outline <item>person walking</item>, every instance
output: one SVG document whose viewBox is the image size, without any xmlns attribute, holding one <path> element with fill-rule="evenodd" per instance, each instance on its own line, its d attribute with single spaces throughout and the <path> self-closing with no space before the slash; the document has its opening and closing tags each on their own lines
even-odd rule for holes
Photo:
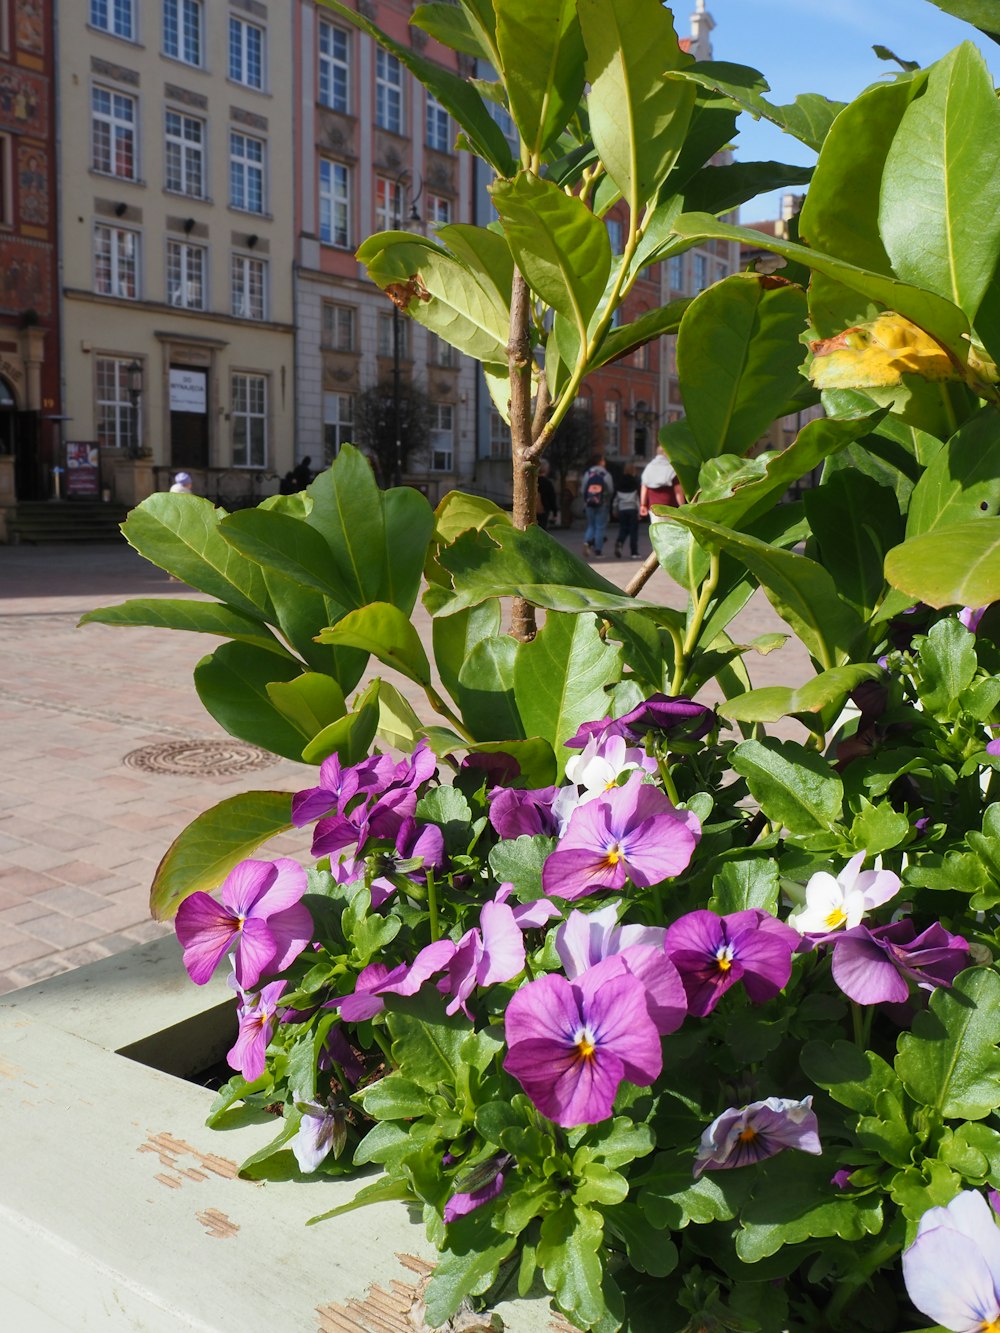
<svg viewBox="0 0 1000 1333">
<path fill-rule="evenodd" d="M 191 475 L 183 470 L 175 474 L 173 482 L 169 489 L 170 493 L 193 494 L 193 485 Z"/>
<path fill-rule="evenodd" d="M 661 447 L 653 458 L 645 467 L 641 476 L 639 513 L 641 517 L 650 516 L 651 523 L 665 521 L 665 516 L 649 514 L 651 507 L 657 505 L 676 507 L 684 503 L 684 495 L 675 469 Z"/>
<path fill-rule="evenodd" d="M 557 496 L 554 485 L 549 475 L 550 467 L 548 460 L 542 459 L 539 464 L 536 497 L 536 520 L 541 529 L 548 530 L 550 523 L 558 514 Z"/>
<path fill-rule="evenodd" d="M 634 463 L 629 462 L 625 464 L 623 477 L 619 484 L 615 502 L 619 527 L 614 549 L 615 557 L 620 558 L 627 541 L 633 560 L 639 557 L 639 481 Z"/>
<path fill-rule="evenodd" d="M 607 468 L 604 453 L 594 456 L 592 464 L 583 475 L 581 485 L 586 521 L 583 550 L 586 557 L 601 557 L 604 538 L 615 490 L 613 478 Z"/>
</svg>

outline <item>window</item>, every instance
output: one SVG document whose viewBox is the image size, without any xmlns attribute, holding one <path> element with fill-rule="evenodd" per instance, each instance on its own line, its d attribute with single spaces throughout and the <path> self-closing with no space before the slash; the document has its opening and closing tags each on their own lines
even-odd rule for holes
<svg viewBox="0 0 1000 1333">
<path fill-rule="evenodd" d="M 263 141 L 236 131 L 230 131 L 230 204 L 234 208 L 254 213 L 264 213 L 264 156 L 265 146 Z"/>
<path fill-rule="evenodd" d="M 167 190 L 201 198 L 205 192 L 204 151 L 205 126 L 202 120 L 169 109 L 166 113 L 165 174 Z"/>
<path fill-rule="evenodd" d="M 617 455 L 620 451 L 620 437 L 621 415 L 620 403 L 615 399 L 607 399 L 604 406 L 605 452 L 610 455 Z"/>
<path fill-rule="evenodd" d="M 429 351 L 429 364 L 435 365 L 439 367 L 455 367 L 458 363 L 458 353 L 456 348 L 434 334 L 430 334 Z"/>
<path fill-rule="evenodd" d="M 262 28 L 245 20 L 231 16 L 229 20 L 229 79 L 254 89 L 262 89 L 264 85 L 264 48 L 265 36 Z"/>
<path fill-rule="evenodd" d="M 378 127 L 401 135 L 404 129 L 402 82 L 402 66 L 398 59 L 381 48 L 376 48 L 376 98 L 375 121 Z"/>
<path fill-rule="evenodd" d="M 12 161 L 12 136 L 0 132 L 0 226 L 14 226 Z M 39 173 L 36 179 L 43 183 L 46 179 L 43 173 Z M 28 214 L 23 212 L 23 219 L 27 221 L 35 220 Z"/>
<path fill-rule="evenodd" d="M 163 48 L 166 55 L 192 65 L 200 66 L 203 62 L 203 12 L 202 0 L 164 0 L 163 19 Z"/>
<path fill-rule="evenodd" d="M 612 252 L 616 255 L 622 254 L 623 249 L 624 231 L 622 222 L 618 219 L 608 218 L 605 223 L 611 245 Z"/>
<path fill-rule="evenodd" d="M 350 108 L 350 38 L 347 32 L 322 20 L 319 25 L 319 100 L 321 104 L 341 113 L 348 113 Z"/>
<path fill-rule="evenodd" d="M 380 357 L 394 358 L 394 331 L 398 331 L 399 345 L 399 355 L 401 360 L 410 360 L 410 340 L 409 336 L 410 322 L 408 318 L 393 312 L 380 312 L 378 319 L 378 335 L 377 352 Z"/>
<path fill-rule="evenodd" d="M 319 177 L 319 230 L 320 240 L 328 244 L 348 248 L 351 241 L 350 212 L 350 186 L 349 169 L 343 164 L 321 159 Z"/>
<path fill-rule="evenodd" d="M 647 371 L 650 367 L 650 350 L 649 343 L 644 343 L 635 350 L 630 359 L 630 363 L 634 368 Z"/>
<path fill-rule="evenodd" d="M 101 224 L 96 226 L 94 241 L 95 267 L 95 293 L 133 300 L 138 297 L 138 272 L 139 234 L 128 229 Z"/>
<path fill-rule="evenodd" d="M 377 175 L 375 181 L 375 230 L 386 230 L 397 229 L 402 226 L 404 201 L 402 181 L 393 180 Z"/>
<path fill-rule="evenodd" d="M 234 466 L 255 467 L 265 467 L 267 462 L 267 376 L 241 373 L 232 375 L 231 410 L 233 461 Z"/>
<path fill-rule="evenodd" d="M 96 362 L 96 391 L 95 414 L 99 445 L 110 448 L 128 449 L 134 442 L 133 433 L 134 409 L 128 390 L 128 370 L 132 358 L 97 357 Z"/>
<path fill-rule="evenodd" d="M 434 194 L 428 194 L 426 206 L 428 223 L 433 227 L 448 225 L 452 220 L 452 205 L 450 199 Z"/>
<path fill-rule="evenodd" d="M 235 316 L 252 320 L 264 320 L 267 314 L 266 303 L 266 261 L 239 254 L 233 254 L 231 268 L 232 290 L 232 311 Z"/>
<path fill-rule="evenodd" d="M 694 285 L 696 293 L 705 289 L 708 285 L 708 261 L 706 256 L 702 254 L 694 254 Z"/>
<path fill-rule="evenodd" d="M 495 459 L 506 459 L 511 457 L 511 435 L 509 427 L 495 407 L 490 408 L 490 429 L 489 433 L 490 445 L 490 458 Z"/>
<path fill-rule="evenodd" d="M 136 180 L 136 103 L 134 98 L 96 85 L 92 91 L 92 165 L 94 170 L 128 180 Z"/>
<path fill-rule="evenodd" d="M 341 351 L 351 352 L 356 350 L 356 308 L 329 301 L 324 301 L 322 307 L 321 338 L 322 346 Z"/>
<path fill-rule="evenodd" d="M 432 471 L 449 472 L 453 469 L 454 417 L 453 407 L 448 404 L 431 404 L 429 413 L 430 439 L 430 467 Z"/>
<path fill-rule="evenodd" d="M 129 40 L 135 40 L 134 0 L 90 0 L 90 25 L 111 34 Z"/>
<path fill-rule="evenodd" d="M 684 260 L 682 255 L 675 255 L 670 258 L 668 264 L 668 280 L 671 291 L 683 291 L 684 285 Z"/>
<path fill-rule="evenodd" d="M 203 246 L 168 239 L 167 246 L 167 302 L 172 306 L 194 310 L 206 309 L 205 291 L 206 252 Z"/>
<path fill-rule="evenodd" d="M 352 395 L 326 392 L 323 396 L 325 462 L 330 463 L 338 455 L 343 444 L 351 442 L 354 429 L 354 400 Z"/>
<path fill-rule="evenodd" d="M 426 144 L 429 148 L 442 152 L 448 152 L 451 148 L 451 133 L 448 113 L 434 95 L 428 92 L 426 98 Z"/>
</svg>

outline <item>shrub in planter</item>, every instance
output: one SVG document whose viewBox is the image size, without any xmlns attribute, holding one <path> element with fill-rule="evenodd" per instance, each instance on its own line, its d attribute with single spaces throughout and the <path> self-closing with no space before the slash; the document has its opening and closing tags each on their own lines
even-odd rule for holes
<svg viewBox="0 0 1000 1333">
<path fill-rule="evenodd" d="M 213 1122 L 240 1102 L 282 1106 L 281 1132 L 243 1170 L 335 1173 L 381 1165 L 350 1206 L 391 1198 L 417 1204 L 442 1257 L 426 1293 L 431 1323 L 539 1278 L 581 1329 L 905 1330 L 927 1317 L 957 1331 L 997 1324 L 1000 1068 L 996 912 L 1000 899 L 1000 688 L 996 277 L 1000 245 L 1000 106 L 972 43 L 841 105 L 810 96 L 775 107 L 755 70 L 694 62 L 679 48 L 670 12 L 651 0 L 478 4 L 418 8 L 414 23 L 502 72 L 492 85 L 456 79 L 336 4 L 423 78 L 494 173 L 498 227 L 444 226 L 433 239 L 384 232 L 360 247 L 370 275 L 413 317 L 480 362 L 514 441 L 514 513 L 453 493 L 433 512 L 416 491 L 378 491 L 365 461 L 349 446 L 307 490 L 231 516 L 194 497 L 151 496 L 123 529 L 137 550 L 212 600 L 124 604 L 87 617 L 111 624 L 161 623 L 228 637 L 194 673 L 205 706 L 232 733 L 315 767 L 298 794 L 244 793 L 200 816 L 169 850 L 153 888 L 153 911 L 175 921 L 194 982 L 231 963 L 240 1027 Z M 653 527 L 655 554 L 624 593 L 533 526 L 536 464 L 590 369 L 673 332 L 687 417 L 660 435 L 693 501 Z M 797 243 L 746 232 L 713 216 L 801 172 L 777 164 L 701 165 L 731 138 L 740 107 L 772 119 L 819 151 Z M 630 323 L 614 321 L 641 269 L 709 240 L 747 237 L 785 261 L 781 275 L 738 274 Z M 751 688 L 753 656 L 780 649 L 783 635 L 741 644 L 727 631 L 758 588 L 809 652 L 815 674 L 787 687 Z M 744 455 L 777 416 L 821 397 L 825 410 L 782 454 Z M 312 864 L 263 859 L 261 844 L 290 824 L 312 829 Z M 642 595 L 657 564 L 689 593 L 684 612 Z M 351 699 L 371 659 L 427 694 L 423 718 L 382 673 Z M 434 626 L 429 655 L 410 621 L 423 573 Z M 627 215 L 623 253 L 613 255 L 603 217 L 615 205 Z M 514 153 L 488 111 L 489 98 L 504 103 L 518 132 Z M 796 503 L 781 503 L 788 485 L 822 466 L 821 482 Z M 802 725 L 797 742 L 767 734 L 786 717 Z"/>
</svg>

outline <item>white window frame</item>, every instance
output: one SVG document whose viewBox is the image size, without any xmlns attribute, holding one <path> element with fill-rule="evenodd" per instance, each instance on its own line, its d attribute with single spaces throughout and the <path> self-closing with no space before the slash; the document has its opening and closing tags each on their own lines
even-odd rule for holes
<svg viewBox="0 0 1000 1333">
<path fill-rule="evenodd" d="M 695 253 L 694 257 L 693 280 L 695 295 L 706 289 L 709 284 L 709 265 L 707 256 L 700 253 Z"/>
<path fill-rule="evenodd" d="M 266 211 L 266 169 L 267 145 L 265 140 L 231 128 L 229 134 L 229 202 L 231 207 L 239 211 L 260 215 L 264 215 Z M 256 177 L 258 186 L 260 207 L 254 207 L 251 202 L 251 186 Z M 259 148 L 259 158 L 253 154 Z"/>
<path fill-rule="evenodd" d="M 376 175 L 374 194 L 374 226 L 376 231 L 398 230 L 402 227 L 405 205 L 405 192 L 402 180 Z"/>
<path fill-rule="evenodd" d="M 489 439 L 490 451 L 489 455 L 491 459 L 510 459 L 512 447 L 510 428 L 496 408 L 491 403 L 489 421 Z"/>
<path fill-rule="evenodd" d="M 349 114 L 351 104 L 351 34 L 334 24 L 320 20 L 317 48 L 318 52 L 318 65 L 317 98 L 320 104 L 340 113 Z"/>
<path fill-rule="evenodd" d="M 377 355 L 386 358 L 394 358 L 394 328 L 398 326 L 399 336 L 399 356 L 401 362 L 410 360 L 410 321 L 406 316 L 398 315 L 391 311 L 380 311 L 378 317 Z"/>
<path fill-rule="evenodd" d="M 207 137 L 205 120 L 169 107 L 165 111 L 165 144 L 164 167 L 165 188 L 170 192 L 201 199 L 206 198 L 206 183 L 207 179 L 205 145 Z M 188 133 L 197 126 L 197 138 Z M 172 120 L 178 122 L 172 127 Z"/>
<path fill-rule="evenodd" d="M 173 307 L 192 310 L 205 310 L 207 306 L 207 250 L 204 246 L 168 237 L 166 244 L 166 285 L 167 303 Z"/>
<path fill-rule="evenodd" d="M 96 294 L 116 297 L 125 300 L 139 300 L 140 294 L 141 234 L 134 229 L 116 226 L 106 223 L 97 223 L 94 229 L 94 290 Z M 98 264 L 102 257 L 99 246 L 99 238 L 106 233 L 107 241 L 108 280 L 106 289 L 100 286 Z M 132 292 L 123 289 L 129 275 L 127 247 L 132 246 L 131 268 Z"/>
<path fill-rule="evenodd" d="M 453 405 L 449 403 L 430 403 L 429 408 L 429 470 L 433 472 L 452 472 L 454 465 L 455 414 Z"/>
<path fill-rule="evenodd" d="M 339 302 L 324 300 L 322 304 L 321 319 L 321 345 L 334 350 L 346 352 L 353 352 L 357 350 L 357 307 Z"/>
<path fill-rule="evenodd" d="M 162 38 L 164 55 L 185 64 L 199 68 L 204 66 L 205 30 L 205 12 L 203 0 L 163 0 L 163 21 Z"/>
<path fill-rule="evenodd" d="M 428 364 L 443 368 L 457 368 L 459 354 L 457 348 L 436 334 L 430 333 Z"/>
<path fill-rule="evenodd" d="M 668 283 L 671 291 L 684 292 L 684 255 L 674 255 L 668 259 Z"/>
<path fill-rule="evenodd" d="M 352 442 L 355 426 L 354 410 L 355 404 L 354 395 L 337 392 L 323 392 L 323 431 L 325 460 L 328 464 L 337 457 L 343 444 Z"/>
<path fill-rule="evenodd" d="M 133 181 L 138 180 L 138 103 L 135 97 L 101 84 L 93 84 L 91 91 L 91 167 L 96 172 L 119 179 Z M 129 145 L 131 171 L 115 170 L 120 143 Z M 98 144 L 98 129 L 100 125 L 106 138 L 106 159 Z M 97 108 L 98 97 L 107 99 L 107 108 Z"/>
<path fill-rule="evenodd" d="M 252 372 L 233 371 L 231 375 L 230 388 L 230 417 L 233 466 L 256 470 L 267 468 L 268 458 L 268 375 Z M 259 431 L 259 440 L 255 442 L 253 436 L 255 425 Z M 259 397 L 254 400 L 253 395 L 259 392 Z"/>
<path fill-rule="evenodd" d="M 232 312 L 235 317 L 259 322 L 268 319 L 268 262 L 264 259 L 234 251 L 231 256 L 230 277 Z"/>
<path fill-rule="evenodd" d="M 321 242 L 341 248 L 350 248 L 352 235 L 351 216 L 351 171 L 345 164 L 321 157 L 318 174 L 319 236 Z"/>
<path fill-rule="evenodd" d="M 453 214 L 452 200 L 444 196 L 435 194 L 428 194 L 426 202 L 426 221 L 432 227 L 438 227 L 448 225 L 452 222 Z"/>
<path fill-rule="evenodd" d="M 135 358 L 131 357 L 98 355 L 95 360 L 94 405 L 95 430 L 99 443 L 106 447 L 127 450 L 133 446 L 133 412 L 137 413 L 137 423 L 140 429 L 138 438 L 141 445 L 141 414 L 138 403 L 134 407 L 128 389 L 128 370 Z M 112 388 L 112 396 L 102 396 L 102 388 Z M 109 373 L 113 383 L 106 383 Z M 104 371 L 105 366 L 111 368 L 109 372 Z M 102 377 L 106 382 L 102 387 Z M 105 429 L 109 423 L 111 430 Z"/>
<path fill-rule="evenodd" d="M 427 147 L 439 152 L 446 153 L 450 152 L 452 147 L 452 133 L 449 113 L 433 94 L 427 90 L 425 108 L 425 143 Z"/>
<path fill-rule="evenodd" d="M 227 60 L 228 76 L 231 81 L 252 89 L 263 91 L 266 87 L 267 73 L 267 33 L 264 27 L 247 19 L 231 14 L 229 18 L 227 48 Z M 254 34 L 259 46 L 257 69 L 256 73 L 251 59 L 251 39 Z"/>
<path fill-rule="evenodd" d="M 136 28 L 135 0 L 90 0 L 89 9 L 89 26 L 98 30 L 131 42 L 137 41 Z"/>
<path fill-rule="evenodd" d="M 605 453 L 613 457 L 621 454 L 621 429 L 622 417 L 621 402 L 616 398 L 607 398 L 604 404 L 604 418 L 603 422 L 604 444 Z"/>
<path fill-rule="evenodd" d="M 403 66 L 399 59 L 380 47 L 376 47 L 375 91 L 375 123 L 377 127 L 398 135 L 404 135 L 406 126 Z"/>
</svg>

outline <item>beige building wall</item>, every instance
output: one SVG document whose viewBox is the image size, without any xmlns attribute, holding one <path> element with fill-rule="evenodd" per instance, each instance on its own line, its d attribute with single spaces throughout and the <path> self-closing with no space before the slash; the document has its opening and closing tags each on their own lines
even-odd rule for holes
<svg viewBox="0 0 1000 1333">
<path fill-rule="evenodd" d="M 131 11 L 77 0 L 61 7 L 59 26 L 62 272 L 67 439 L 100 441 L 104 484 L 117 473 L 120 491 L 130 486 L 125 459 L 140 450 L 146 461 L 134 470 L 136 489 L 165 489 L 174 468 L 192 472 L 196 491 L 226 500 L 270 493 L 294 459 L 293 165 L 292 30 L 290 8 L 283 0 L 132 0 Z M 128 370 L 141 366 L 141 394 L 130 392 Z"/>
</svg>

